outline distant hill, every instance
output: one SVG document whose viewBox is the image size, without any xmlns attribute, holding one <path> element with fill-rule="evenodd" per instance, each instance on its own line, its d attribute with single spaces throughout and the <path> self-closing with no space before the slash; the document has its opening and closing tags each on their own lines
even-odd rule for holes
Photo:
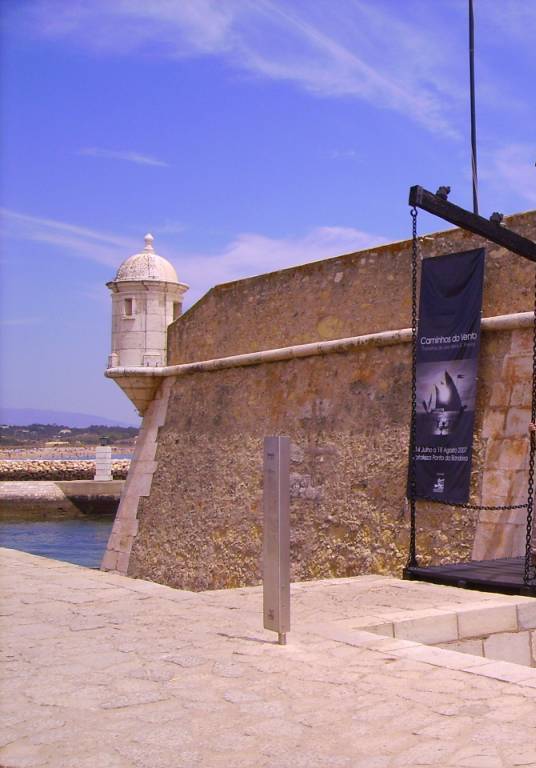
<svg viewBox="0 0 536 768">
<path fill-rule="evenodd" d="M 129 423 L 106 418 L 101 416 L 81 413 L 34 409 L 30 409 L 8 408 L 0 407 L 0 423 L 15 426 L 26 426 L 32 424 L 54 424 L 67 427 L 82 428 L 89 427 L 95 425 L 126 427 L 137 427 L 140 425 L 133 420 Z"/>
</svg>

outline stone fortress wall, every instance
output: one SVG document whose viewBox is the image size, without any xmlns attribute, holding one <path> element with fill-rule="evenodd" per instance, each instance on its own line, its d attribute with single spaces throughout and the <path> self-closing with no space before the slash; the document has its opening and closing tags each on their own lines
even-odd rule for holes
<svg viewBox="0 0 536 768">
<path fill-rule="evenodd" d="M 278 361 L 193 372 L 165 378 L 153 407 L 159 409 L 158 427 L 150 429 L 151 461 L 133 460 L 129 478 L 133 501 L 122 503 L 124 528 L 117 527 L 103 566 L 177 587 L 199 590 L 259 583 L 262 530 L 262 438 L 268 434 L 288 434 L 292 440 L 291 511 L 292 578 L 297 580 L 374 573 L 400 574 L 406 560 L 409 521 L 404 499 L 405 494 L 410 408 L 410 333 L 384 333 L 408 328 L 411 316 L 410 279 L 411 242 L 406 241 L 218 286 L 168 328 L 168 366 L 284 347 L 371 334 L 361 345 L 297 357 L 291 350 Z M 482 341 L 471 499 L 474 503 L 499 504 L 526 500 L 532 332 L 534 265 L 464 231 L 451 230 L 420 239 L 423 257 L 487 246 L 483 318 L 511 316 L 486 323 Z M 524 545 L 523 513 L 476 512 L 419 503 L 418 548 L 423 563 L 520 554 Z M 509 217 L 507 226 L 536 239 L 536 211 Z"/>
</svg>

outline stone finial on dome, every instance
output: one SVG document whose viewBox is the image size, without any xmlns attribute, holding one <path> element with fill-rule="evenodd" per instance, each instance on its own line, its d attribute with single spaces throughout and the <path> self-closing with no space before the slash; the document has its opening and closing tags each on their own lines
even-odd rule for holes
<svg viewBox="0 0 536 768">
<path fill-rule="evenodd" d="M 144 238 L 145 244 L 144 251 L 146 252 L 150 252 L 154 251 L 153 243 L 154 239 L 154 238 L 151 233 L 147 233 Z"/>
<path fill-rule="evenodd" d="M 145 243 L 144 249 L 139 252 L 134 254 L 125 260 L 119 267 L 114 282 L 153 281 L 172 283 L 179 284 L 177 274 L 172 264 L 164 258 L 156 253 L 153 246 L 154 237 L 148 232 L 144 237 Z"/>
</svg>

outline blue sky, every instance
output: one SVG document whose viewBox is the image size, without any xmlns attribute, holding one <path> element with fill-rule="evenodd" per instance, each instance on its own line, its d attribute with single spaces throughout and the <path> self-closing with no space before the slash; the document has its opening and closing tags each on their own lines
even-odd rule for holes
<svg viewBox="0 0 536 768">
<path fill-rule="evenodd" d="M 191 285 L 185 306 L 189 306 L 214 284 L 409 236 L 408 187 L 417 183 L 434 190 L 442 183 L 452 186 L 452 201 L 471 207 L 468 138 L 467 0 L 122 0 L 8 0 L 2 5 L 1 148 L 3 209 L 1 323 L 2 356 L 1 401 L 6 406 L 72 410 L 131 420 L 135 409 L 115 385 L 102 376 L 109 350 L 110 301 L 105 285 L 121 261 L 141 247 L 146 230 L 154 234 L 156 251 L 173 261 L 181 280 Z M 535 69 L 536 3 L 520 0 L 475 0 L 477 98 L 481 213 L 511 213 L 536 207 Z M 439 220 L 421 215 L 421 232 L 445 228 Z"/>
</svg>

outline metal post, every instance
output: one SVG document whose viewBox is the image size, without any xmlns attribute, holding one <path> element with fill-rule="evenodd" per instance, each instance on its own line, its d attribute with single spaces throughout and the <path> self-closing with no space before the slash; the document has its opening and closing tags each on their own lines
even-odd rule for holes
<svg viewBox="0 0 536 768">
<path fill-rule="evenodd" d="M 469 0 L 469 52 L 470 74 L 470 101 L 471 123 L 471 152 L 472 174 L 473 198 L 473 212 L 478 215 L 478 186 L 477 163 L 476 128 L 475 88 L 474 51 L 474 21 L 473 0 Z"/>
<path fill-rule="evenodd" d="M 263 497 L 264 530 L 263 539 L 263 610 L 264 628 L 278 633 L 278 643 L 282 645 L 286 644 L 286 634 L 290 629 L 290 525 L 289 518 L 290 496 L 290 441 L 288 437 L 278 436 L 271 436 L 264 439 L 264 474 Z"/>
</svg>

